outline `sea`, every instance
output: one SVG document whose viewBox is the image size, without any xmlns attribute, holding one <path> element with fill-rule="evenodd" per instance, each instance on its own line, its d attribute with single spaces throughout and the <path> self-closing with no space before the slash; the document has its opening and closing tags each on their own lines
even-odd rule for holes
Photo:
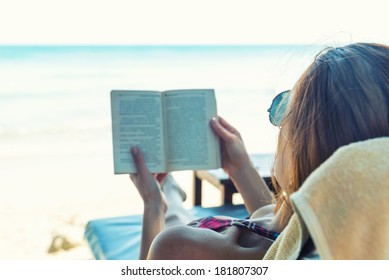
<svg viewBox="0 0 389 280">
<path fill-rule="evenodd" d="M 276 148 L 278 129 L 269 123 L 267 110 L 274 96 L 279 92 L 291 88 L 322 47 L 318 45 L 235 45 L 231 46 L 0 46 L 0 215 L 2 222 L 0 229 L 0 258 L 46 258 L 48 248 L 53 236 L 63 235 L 66 228 L 77 227 L 79 243 L 83 243 L 82 228 L 89 219 L 142 212 L 141 201 L 126 175 L 113 175 L 110 99 L 110 91 L 114 89 L 141 90 L 158 90 L 211 88 L 215 90 L 219 115 L 240 131 L 249 153 L 273 153 Z M 191 173 L 185 173 L 180 177 L 188 181 L 187 191 L 191 190 Z M 220 201 L 218 197 L 210 197 L 215 201 Z"/>
<path fill-rule="evenodd" d="M 1 144 L 0 157 L 30 156 L 38 154 L 82 152 L 100 148 L 91 142 L 85 143 L 76 140 L 80 134 L 97 133 L 110 133 L 110 107 L 109 94 L 112 89 L 161 90 L 195 88 L 215 88 L 218 105 L 218 113 L 236 127 L 246 139 L 248 148 L 252 152 L 274 151 L 275 144 L 270 134 L 274 134 L 269 122 L 266 110 L 275 94 L 291 87 L 319 50 L 321 46 L 293 45 L 259 45 L 257 46 L 4 46 L 0 47 L 0 138 Z M 59 146 L 53 144 L 70 136 L 74 137 L 74 143 L 70 146 L 66 144 Z M 252 138 L 259 133 L 260 139 Z"/>
</svg>

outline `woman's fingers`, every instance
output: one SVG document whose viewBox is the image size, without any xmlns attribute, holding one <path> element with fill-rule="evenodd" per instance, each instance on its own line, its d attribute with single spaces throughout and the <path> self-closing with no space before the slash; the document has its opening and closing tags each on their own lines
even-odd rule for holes
<svg viewBox="0 0 389 280">
<path fill-rule="evenodd" d="M 218 119 L 219 119 L 219 123 L 228 130 L 232 132 L 237 130 L 231 125 L 223 118 L 219 116 Z"/>
<path fill-rule="evenodd" d="M 239 137 L 240 139 L 241 137 L 239 131 L 234 127 L 228 123 L 225 119 L 219 116 L 219 123 L 226 129 L 231 133 Z"/>
<path fill-rule="evenodd" d="M 210 122 L 212 128 L 216 135 L 218 135 L 223 141 L 228 142 L 232 140 L 236 135 L 234 134 L 225 127 L 218 122 L 214 117 Z"/>
<path fill-rule="evenodd" d="M 131 147 L 131 153 L 133 157 L 137 169 L 137 173 L 141 175 L 145 175 L 149 173 L 149 171 L 145 163 L 144 155 L 143 154 L 141 150 L 137 147 L 133 147 L 132 149 Z"/>
</svg>

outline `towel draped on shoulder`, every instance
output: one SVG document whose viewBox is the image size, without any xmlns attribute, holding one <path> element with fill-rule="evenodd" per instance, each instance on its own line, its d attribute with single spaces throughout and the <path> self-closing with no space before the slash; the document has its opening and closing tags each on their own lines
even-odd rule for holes
<svg viewBox="0 0 389 280">
<path fill-rule="evenodd" d="M 308 238 L 312 238 L 321 259 L 389 259 L 389 137 L 384 137 L 354 143 L 340 148 L 311 174 L 298 191 L 290 197 L 295 212 L 286 227 L 265 255 L 265 259 L 296 259 Z"/>
</svg>

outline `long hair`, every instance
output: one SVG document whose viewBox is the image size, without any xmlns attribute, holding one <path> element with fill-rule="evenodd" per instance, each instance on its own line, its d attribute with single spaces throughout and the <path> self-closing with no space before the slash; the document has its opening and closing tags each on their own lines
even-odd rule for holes
<svg viewBox="0 0 389 280">
<path fill-rule="evenodd" d="M 272 172 L 272 181 L 277 192 L 276 199 L 277 204 L 276 211 L 283 205 L 288 206 L 290 216 L 292 212 L 289 196 L 299 188 L 311 173 L 340 147 L 355 142 L 377 137 L 389 136 L 389 47 L 384 45 L 361 43 L 357 43 L 338 48 L 327 48 L 317 55 L 314 61 L 299 79 L 292 90 L 285 117 L 281 123 L 276 156 Z"/>
</svg>

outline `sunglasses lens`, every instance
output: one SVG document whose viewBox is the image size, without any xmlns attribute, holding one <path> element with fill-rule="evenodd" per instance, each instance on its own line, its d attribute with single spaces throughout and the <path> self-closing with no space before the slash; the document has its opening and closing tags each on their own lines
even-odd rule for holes
<svg viewBox="0 0 389 280">
<path fill-rule="evenodd" d="M 281 122 L 284 117 L 288 100 L 290 94 L 290 90 L 289 90 L 282 92 L 276 96 L 273 100 L 272 104 L 268 111 L 269 113 L 269 119 L 271 123 L 275 126 L 279 126 Z"/>
</svg>

